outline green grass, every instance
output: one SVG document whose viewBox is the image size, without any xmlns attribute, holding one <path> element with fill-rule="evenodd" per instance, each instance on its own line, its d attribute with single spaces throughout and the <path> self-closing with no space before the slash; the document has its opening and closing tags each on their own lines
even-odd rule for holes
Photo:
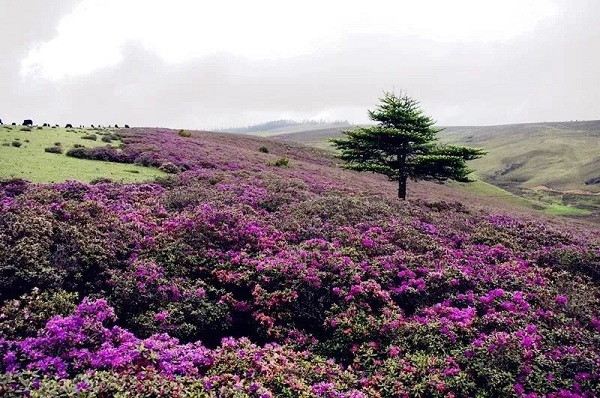
<svg viewBox="0 0 600 398">
<path fill-rule="evenodd" d="M 571 216 L 584 216 L 589 215 L 593 212 L 590 211 L 560 204 L 548 204 L 544 210 L 544 213 L 552 215 Z"/>
<path fill-rule="evenodd" d="M 510 204 L 530 208 L 550 215 L 571 216 L 582 216 L 591 215 L 591 211 L 555 202 L 551 197 L 542 196 L 528 197 L 519 196 L 501 188 L 481 180 L 477 180 L 471 183 L 467 183 L 449 182 L 448 184 L 456 188 L 482 196 L 498 198 Z"/>
<path fill-rule="evenodd" d="M 157 169 L 128 164 L 123 164 L 79 159 L 68 157 L 64 154 L 77 143 L 89 147 L 103 146 L 107 144 L 101 141 L 101 136 L 98 131 L 91 131 L 83 129 L 46 128 L 40 129 L 34 128 L 30 131 L 20 131 L 20 126 L 0 126 L 0 178 L 21 178 L 34 182 L 60 182 L 68 180 L 76 180 L 86 182 L 99 178 L 109 178 L 115 181 L 135 182 L 151 180 L 166 174 Z M 54 146 L 55 142 L 60 142 L 64 150 L 63 154 L 44 153 L 44 148 Z M 81 136 L 91 133 L 98 135 L 98 141 L 82 140 Z M 1 145 L 5 143 L 11 143 L 17 139 L 23 144 L 20 148 Z M 113 141 L 112 145 L 118 145 L 119 141 Z"/>
<path fill-rule="evenodd" d="M 514 205 L 526 207 L 538 210 L 542 207 L 539 203 L 527 199 L 514 194 L 501 188 L 481 180 L 478 179 L 470 183 L 461 183 L 452 181 L 448 182 L 449 186 L 482 196 L 487 197 L 499 198 L 506 202 Z"/>
<path fill-rule="evenodd" d="M 484 148 L 489 151 L 486 156 L 471 162 L 470 166 L 476 170 L 478 175 L 487 180 L 495 178 L 502 183 L 508 183 L 521 188 L 532 188 L 543 186 L 562 191 L 573 190 L 600 192 L 600 185 L 585 185 L 586 180 L 600 176 L 600 121 L 588 122 L 542 123 L 480 127 L 449 127 L 440 133 L 441 141 Z"/>
</svg>

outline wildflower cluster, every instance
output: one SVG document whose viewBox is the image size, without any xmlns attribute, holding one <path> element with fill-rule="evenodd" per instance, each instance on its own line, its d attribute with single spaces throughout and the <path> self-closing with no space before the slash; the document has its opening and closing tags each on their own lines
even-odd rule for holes
<svg viewBox="0 0 600 398">
<path fill-rule="evenodd" d="M 420 200 L 404 203 L 373 193 L 381 182 L 336 169 L 332 160 L 321 153 L 272 142 L 267 153 L 257 151 L 261 140 L 196 132 L 190 137 L 181 137 L 175 130 L 132 130 L 121 134 L 124 155 L 151 166 L 173 163 L 181 172 L 149 184 L 120 184 L 108 182 L 35 185 L 17 179 L 0 184 L 0 396 L 68 396 L 80 394 L 145 396 L 354 397 L 442 396 L 592 397 L 600 394 L 600 242 L 593 228 L 574 224 L 556 225 L 531 217 L 510 216 L 463 206 Z M 292 168 L 269 168 L 266 163 L 283 156 L 293 159 Z"/>
</svg>

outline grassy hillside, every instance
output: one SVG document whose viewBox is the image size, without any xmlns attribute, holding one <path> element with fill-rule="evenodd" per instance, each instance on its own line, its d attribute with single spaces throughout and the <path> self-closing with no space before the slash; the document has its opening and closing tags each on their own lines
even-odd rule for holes
<svg viewBox="0 0 600 398">
<path fill-rule="evenodd" d="M 116 181 L 145 181 L 165 174 L 157 169 L 128 164 L 128 165 L 106 162 L 101 162 L 67 157 L 65 153 L 77 144 L 91 148 L 104 146 L 108 144 L 102 140 L 103 135 L 110 132 L 109 130 L 89 129 L 70 129 L 45 127 L 41 129 L 34 127 L 29 131 L 20 126 L 0 126 L 0 178 L 21 178 L 34 182 L 60 182 L 68 180 L 75 180 L 89 182 L 98 178 L 109 178 Z M 57 146 L 58 142 L 64 153 L 60 154 L 45 152 L 45 148 Z M 85 135 L 96 135 L 96 140 L 82 139 Z M 118 145 L 120 141 L 113 141 L 111 145 Z"/>
<path fill-rule="evenodd" d="M 594 192 L 600 192 L 600 184 L 586 184 L 586 182 L 600 177 L 600 121 L 586 121 L 582 122 L 545 123 L 476 127 L 447 127 L 440 135 L 445 141 L 483 147 L 489 150 L 489 155 L 473 162 L 479 176 L 485 179 L 518 187 L 530 189 L 541 186 L 563 191 L 575 190 Z"/>
<path fill-rule="evenodd" d="M 439 135 L 442 142 L 486 148 L 489 154 L 470 163 L 481 183 L 473 185 L 458 184 L 454 186 L 474 192 L 485 193 L 490 190 L 482 185 L 484 180 L 502 190 L 493 196 L 503 197 L 513 204 L 515 195 L 523 199 L 517 202 L 529 207 L 536 207 L 551 214 L 570 215 L 582 215 L 591 214 L 594 219 L 600 218 L 600 121 L 582 121 L 584 122 L 538 123 L 493 126 L 447 127 Z M 341 135 L 338 129 L 316 129 L 314 130 L 280 135 L 273 137 L 279 140 L 290 142 L 298 142 L 325 149 L 331 149 L 328 139 Z"/>
<path fill-rule="evenodd" d="M 593 397 L 600 394 L 600 240 L 595 225 L 537 214 L 526 207 L 515 207 L 492 195 L 484 197 L 443 185 L 428 183 L 410 184 L 408 201 L 395 199 L 396 186 L 380 176 L 342 170 L 329 151 L 255 137 L 194 131 L 183 135 L 168 129 L 133 129 L 122 133 L 124 160 L 169 166 L 177 173 L 150 183 L 92 183 L 31 184 L 18 180 L 0 182 L 0 395 L 4 397 L 39 396 L 130 396 L 383 398 L 402 397 Z"/>
</svg>

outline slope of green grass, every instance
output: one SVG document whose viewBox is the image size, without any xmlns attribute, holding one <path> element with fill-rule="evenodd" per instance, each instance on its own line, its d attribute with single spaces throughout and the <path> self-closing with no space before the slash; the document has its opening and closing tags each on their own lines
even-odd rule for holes
<svg viewBox="0 0 600 398">
<path fill-rule="evenodd" d="M 600 184 L 586 185 L 587 180 L 600 176 L 600 121 L 584 122 L 544 123 L 479 127 L 449 127 L 440 133 L 441 141 L 480 147 L 488 149 L 488 155 L 471 163 L 478 175 L 489 181 L 497 181 L 524 188 L 533 188 L 539 186 L 545 186 L 560 190 L 583 190 L 593 192 L 600 192 Z"/>
<path fill-rule="evenodd" d="M 64 154 L 77 143 L 89 147 L 108 145 L 101 141 L 101 132 L 81 129 L 46 128 L 40 129 L 34 128 L 30 131 L 21 131 L 21 126 L 0 126 L 0 178 L 21 178 L 34 182 L 61 182 L 67 180 L 75 180 L 89 182 L 98 178 L 109 178 L 115 181 L 126 181 L 130 182 L 150 180 L 165 173 L 157 169 L 133 165 L 79 159 L 68 157 Z M 54 146 L 58 141 L 62 144 L 63 154 L 45 153 L 44 148 Z M 80 138 L 87 134 L 98 134 L 98 141 L 87 140 Z M 12 146 L 13 142 L 21 142 L 21 147 Z M 113 141 L 112 146 L 119 143 Z"/>
</svg>

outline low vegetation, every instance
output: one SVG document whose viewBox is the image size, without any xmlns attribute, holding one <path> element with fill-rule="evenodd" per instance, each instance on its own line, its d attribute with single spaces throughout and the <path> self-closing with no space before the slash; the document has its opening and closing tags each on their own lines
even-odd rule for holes
<svg viewBox="0 0 600 398">
<path fill-rule="evenodd" d="M 292 159 L 293 167 L 268 167 L 257 150 L 260 139 L 198 132 L 187 138 L 167 129 L 132 129 L 122 136 L 122 150 L 138 163 L 172 164 L 181 171 L 150 183 L 120 184 L 101 179 L 92 184 L 73 182 L 37 185 L 14 179 L 0 185 L 0 396 L 103 396 L 350 397 L 448 396 L 591 397 L 600 394 L 600 240 L 595 228 L 573 222 L 550 223 L 530 214 L 506 214 L 473 200 L 462 205 L 452 199 L 457 191 L 430 183 L 415 184 L 411 200 L 403 202 L 386 193 L 392 185 L 381 177 L 340 170 L 325 152 L 269 141 L 270 156 Z M 88 161 L 92 164 L 124 166 L 110 162 Z"/>
<path fill-rule="evenodd" d="M 42 130 L 22 131 L 16 126 L 4 126 L 9 128 L 0 129 L 0 178 L 22 178 L 34 182 L 61 182 L 67 180 L 76 180 L 88 182 L 101 177 L 107 177 L 117 181 L 146 181 L 165 174 L 156 168 L 150 168 L 131 165 L 126 168 L 139 170 L 138 174 L 128 173 L 123 165 L 107 162 L 94 162 L 64 156 L 64 153 L 75 147 L 80 146 L 84 143 L 90 147 L 103 146 L 107 144 L 100 141 L 82 141 L 81 136 L 85 134 L 85 130 L 77 129 L 49 128 L 43 128 Z M 45 151 L 45 148 L 55 147 L 57 142 L 61 143 L 63 151 L 62 155 L 55 153 Z M 17 149 L 10 146 L 13 141 L 24 144 Z M 19 141 L 14 139 L 19 137 Z"/>
</svg>

